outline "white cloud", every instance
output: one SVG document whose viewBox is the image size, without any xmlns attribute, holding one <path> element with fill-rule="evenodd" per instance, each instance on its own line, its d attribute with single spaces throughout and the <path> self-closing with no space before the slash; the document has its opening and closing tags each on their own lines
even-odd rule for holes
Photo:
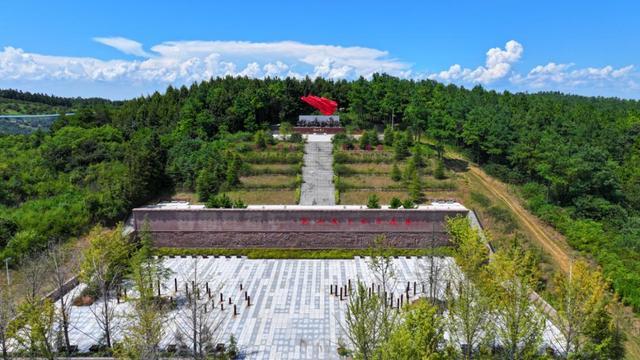
<svg viewBox="0 0 640 360">
<path fill-rule="evenodd" d="M 93 39 L 99 42 L 117 49 L 124 53 L 146 58 L 138 60 L 110 60 L 106 61 L 88 57 L 75 57 L 53 56 L 31 53 L 12 47 L 6 47 L 0 53 L 0 81 L 8 79 L 30 81 L 52 80 L 127 81 L 168 84 L 182 84 L 218 76 L 235 75 L 254 77 L 319 76 L 331 78 L 342 78 L 362 76 L 368 77 L 377 71 L 399 76 L 405 76 L 410 73 L 410 65 L 389 57 L 386 51 L 361 47 L 347 47 L 328 45 L 313 45 L 290 41 L 264 43 L 235 41 L 177 41 L 165 42 L 151 47 L 151 53 L 147 53 L 139 42 L 119 37 Z"/>
<path fill-rule="evenodd" d="M 622 86 L 635 87 L 635 83 L 634 78 L 638 76 L 634 71 L 634 66 L 630 65 L 615 69 L 612 65 L 607 65 L 600 68 L 591 67 L 576 69 L 574 63 L 560 64 L 552 62 L 545 65 L 540 65 L 536 66 L 525 75 L 516 74 L 509 79 L 514 84 L 534 89 L 576 89 L 582 87 L 603 87 Z"/>
<path fill-rule="evenodd" d="M 336 79 L 352 79 L 361 76 L 368 77 L 377 72 L 405 78 L 427 78 L 465 85 L 478 83 L 494 87 L 518 90 L 556 90 L 604 95 L 609 94 L 638 97 L 640 75 L 632 65 L 617 68 L 612 66 L 576 68 L 574 63 L 551 63 L 535 66 L 527 73 L 519 73 L 513 68 L 523 56 L 524 47 L 515 40 L 508 41 L 503 48 L 498 47 L 487 50 L 484 65 L 470 68 L 455 64 L 443 71 L 428 73 L 416 73 L 410 64 L 391 57 L 389 53 L 378 49 L 354 46 L 316 45 L 290 41 L 270 42 L 226 41 L 170 41 L 151 46 L 148 53 L 139 42 L 121 37 L 95 38 L 98 42 L 115 48 L 126 54 L 139 56 L 132 60 L 125 59 L 102 60 L 96 58 L 56 56 L 27 52 L 22 49 L 8 46 L 0 51 L 0 87 L 14 86 L 34 91 L 53 89 L 61 95 L 104 96 L 119 98 L 128 97 L 163 89 L 167 84 L 180 85 L 219 76 L 278 77 L 322 77 Z M 93 89 L 91 94 L 82 89 Z"/>
<path fill-rule="evenodd" d="M 114 48 L 126 54 L 128 54 L 143 57 L 150 57 L 151 55 L 144 50 L 141 43 L 133 40 L 121 37 L 96 37 L 92 39 L 95 41 Z"/>
<path fill-rule="evenodd" d="M 264 76 L 267 77 L 274 77 L 281 76 L 279 75 L 285 73 L 289 70 L 289 66 L 285 64 L 280 61 L 276 61 L 275 63 L 269 63 L 263 66 Z"/>
<path fill-rule="evenodd" d="M 521 58 L 523 51 L 523 46 L 515 40 L 510 40 L 505 45 L 505 49 L 497 48 L 492 48 L 487 51 L 486 58 L 484 66 L 479 66 L 475 69 L 463 68 L 458 64 L 453 65 L 447 70 L 436 73 L 430 74 L 426 77 L 447 82 L 461 81 L 471 83 L 477 83 L 488 84 L 503 78 L 511 72 L 512 66 L 515 63 Z"/>
</svg>

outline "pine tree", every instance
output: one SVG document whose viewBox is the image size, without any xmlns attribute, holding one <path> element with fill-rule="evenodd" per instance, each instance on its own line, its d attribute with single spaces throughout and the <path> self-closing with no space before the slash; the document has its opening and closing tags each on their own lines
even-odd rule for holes
<svg viewBox="0 0 640 360">
<path fill-rule="evenodd" d="M 396 209 L 403 205 L 400 199 L 396 197 L 393 197 L 390 201 L 390 208 L 392 209 Z"/>
<path fill-rule="evenodd" d="M 373 209 L 380 208 L 379 199 L 379 198 L 376 194 L 372 194 L 368 196 L 367 206 L 368 208 Z"/>
<path fill-rule="evenodd" d="M 402 176 L 399 168 L 397 164 L 398 163 L 394 163 L 392 168 L 391 175 L 392 180 L 397 182 L 401 180 L 402 178 Z"/>
<path fill-rule="evenodd" d="M 383 141 L 385 146 L 393 146 L 394 142 L 394 131 L 390 126 L 386 126 L 388 127 L 385 127 L 383 135 L 384 137 Z"/>
<path fill-rule="evenodd" d="M 413 177 L 409 186 L 409 194 L 411 198 L 414 202 L 418 202 L 421 200 L 422 196 L 422 182 L 417 172 L 414 172 Z"/>
</svg>

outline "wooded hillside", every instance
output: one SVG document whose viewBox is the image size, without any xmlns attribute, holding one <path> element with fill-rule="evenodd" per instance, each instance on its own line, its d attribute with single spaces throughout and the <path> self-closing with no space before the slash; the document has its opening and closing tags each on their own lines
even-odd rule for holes
<svg viewBox="0 0 640 360">
<path fill-rule="evenodd" d="M 597 259 L 625 302 L 640 311 L 640 102 L 607 98 L 591 98 L 551 93 L 529 94 L 498 93 L 477 87 L 471 90 L 430 81 L 403 80 L 384 75 L 374 75 L 371 80 L 359 79 L 353 82 L 323 80 L 221 78 L 179 88 L 169 87 L 165 93 L 134 99 L 115 106 L 108 102 L 84 103 L 76 115 L 62 117 L 53 125 L 50 133 L 0 137 L 0 241 L 4 258 L 35 250 L 52 238 L 75 236 L 87 230 L 95 222 L 110 224 L 123 219 L 131 208 L 173 189 L 194 189 L 197 183 L 193 176 L 214 165 L 209 159 L 232 160 L 236 155 L 228 152 L 229 145 L 251 134 L 228 135 L 242 131 L 253 132 L 281 122 L 293 122 L 299 114 L 311 113 L 311 109 L 298 98 L 309 93 L 337 100 L 341 117 L 348 128 L 377 128 L 381 131 L 393 121 L 398 129 L 406 130 L 416 138 L 427 135 L 440 150 L 446 145 L 457 147 L 493 175 L 518 186 L 532 211 L 564 233 L 573 247 Z"/>
</svg>

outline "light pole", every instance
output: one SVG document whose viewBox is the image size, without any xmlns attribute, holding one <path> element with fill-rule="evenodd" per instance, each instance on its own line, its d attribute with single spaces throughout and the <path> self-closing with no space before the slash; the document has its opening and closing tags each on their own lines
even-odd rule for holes
<svg viewBox="0 0 640 360">
<path fill-rule="evenodd" d="M 8 262 L 13 258 L 10 257 L 5 259 L 5 268 L 6 274 L 7 286 L 11 285 L 10 284 L 10 278 L 8 266 Z"/>
</svg>

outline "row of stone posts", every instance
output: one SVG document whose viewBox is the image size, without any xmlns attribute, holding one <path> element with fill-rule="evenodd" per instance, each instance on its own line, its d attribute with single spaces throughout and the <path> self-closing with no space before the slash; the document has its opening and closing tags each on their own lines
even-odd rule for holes
<svg viewBox="0 0 640 360">
<path fill-rule="evenodd" d="M 395 297 L 395 295 L 392 291 L 387 297 L 387 292 L 382 290 L 380 284 L 373 283 L 367 287 L 367 293 L 369 297 L 375 294 L 384 298 L 385 306 L 399 309 L 410 303 L 411 298 L 417 298 L 417 281 L 412 282 L 408 281 L 403 294 L 402 292 L 399 297 Z M 348 280 L 347 284 L 340 286 L 336 284 L 330 284 L 330 296 L 339 297 L 340 301 L 344 300 L 350 295 L 352 290 L 351 279 Z M 422 284 L 422 293 L 424 293 L 424 284 Z M 395 306 L 394 305 L 394 299 L 396 299 Z"/>
</svg>

